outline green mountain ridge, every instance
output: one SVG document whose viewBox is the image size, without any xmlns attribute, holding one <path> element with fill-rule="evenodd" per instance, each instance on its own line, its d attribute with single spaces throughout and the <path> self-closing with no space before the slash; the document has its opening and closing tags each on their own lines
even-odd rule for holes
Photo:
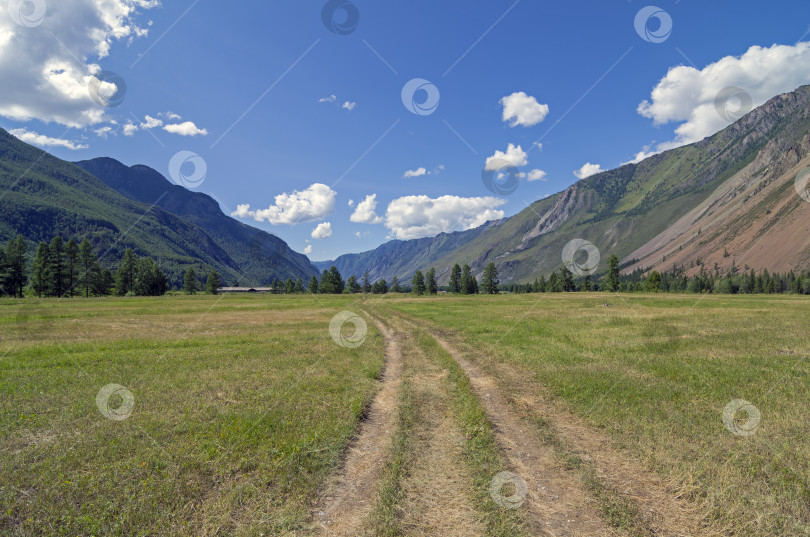
<svg viewBox="0 0 810 537">
<path fill-rule="evenodd" d="M 129 199 L 145 203 L 154 203 L 165 210 L 202 229 L 223 249 L 239 268 L 243 276 L 228 277 L 230 280 L 239 279 L 241 284 L 257 285 L 269 283 L 274 277 L 283 280 L 301 278 L 305 280 L 319 272 L 306 256 L 292 251 L 283 240 L 271 234 L 244 224 L 222 212 L 218 202 L 206 194 L 192 191 L 170 182 L 158 172 L 144 165 L 127 166 L 111 158 L 98 158 L 93 160 L 76 162 L 78 166 L 99 178 L 107 185 Z"/>
<path fill-rule="evenodd" d="M 775 97 L 725 129 L 699 142 L 660 153 L 636 164 L 629 164 L 585 178 L 553 196 L 535 202 L 516 215 L 475 229 L 458 233 L 453 245 L 435 250 L 441 255 L 426 255 L 420 246 L 436 239 L 421 239 L 393 244 L 387 243 L 372 251 L 341 256 L 332 262 L 343 274 L 362 274 L 365 270 L 376 277 L 408 279 L 415 271 L 435 267 L 440 283 L 447 283 L 453 263 L 469 264 L 479 278 L 488 262 L 495 262 L 502 282 L 526 283 L 557 270 L 563 265 L 562 254 L 565 244 L 574 239 L 584 239 L 594 244 L 602 254 L 597 273 L 605 271 L 608 257 L 613 253 L 628 264 L 631 260 L 628 256 L 663 232 L 709 197 L 719 187 L 759 157 L 768 156 L 768 163 L 778 167 L 784 154 L 810 132 L 810 86 L 803 86 L 795 91 Z M 399 257 L 391 253 L 393 249 L 401 253 Z"/>
<path fill-rule="evenodd" d="M 468 242 L 473 240 L 490 227 L 498 225 L 500 221 L 492 221 L 469 231 L 450 233 L 441 233 L 434 237 L 403 241 L 399 240 L 390 241 L 373 250 L 361 253 L 344 255 L 333 261 L 315 261 L 315 266 L 322 270 L 329 268 L 333 265 L 337 265 L 341 274 L 361 276 L 367 271 L 372 282 L 384 277 L 389 280 L 396 275 L 412 275 L 417 270 L 460 248 Z"/>
<path fill-rule="evenodd" d="M 138 255 L 156 259 L 174 287 L 181 285 L 183 270 L 192 265 L 200 275 L 216 269 L 227 282 L 242 277 L 246 272 L 227 250 L 233 246 L 219 242 L 223 238 L 212 231 L 214 237 L 194 222 L 206 217 L 183 218 L 162 207 L 157 195 L 146 203 L 128 198 L 106 185 L 102 180 L 73 164 L 59 159 L 14 137 L 4 130 L 0 130 L 0 241 L 21 234 L 32 245 L 28 255 L 33 255 L 34 243 L 48 241 L 55 235 L 80 240 L 87 236 L 104 266 L 115 269 L 125 249 L 132 248 Z M 306 278 L 316 273 L 315 267 L 284 262 L 278 272 L 248 267 L 255 275 L 258 283 L 265 283 L 275 276 L 285 278 L 295 273 L 297 277 Z M 263 252 L 262 235 L 257 239 L 242 246 L 248 251 Z M 182 195 L 171 188 L 163 198 L 172 199 Z"/>
</svg>

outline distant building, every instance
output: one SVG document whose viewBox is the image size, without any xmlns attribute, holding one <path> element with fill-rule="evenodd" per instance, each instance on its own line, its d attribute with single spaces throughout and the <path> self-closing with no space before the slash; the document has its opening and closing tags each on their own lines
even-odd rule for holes
<svg viewBox="0 0 810 537">
<path fill-rule="evenodd" d="M 219 293 L 267 293 L 271 292 L 271 287 L 221 287 L 217 289 Z"/>
</svg>

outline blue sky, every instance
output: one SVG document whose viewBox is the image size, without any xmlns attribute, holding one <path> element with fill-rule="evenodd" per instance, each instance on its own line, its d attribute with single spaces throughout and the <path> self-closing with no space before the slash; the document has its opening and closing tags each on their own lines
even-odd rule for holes
<svg viewBox="0 0 810 537">
<path fill-rule="evenodd" d="M 192 1 L 111 0 L 116 9 L 104 13 L 89 0 L 40 0 L 48 13 L 40 20 L 26 3 L 20 16 L 19 0 L 3 0 L 12 16 L 0 23 L 0 76 L 9 86 L 0 90 L 0 126 L 70 161 L 109 155 L 127 164 L 147 164 L 169 177 L 171 159 L 182 150 L 198 156 L 178 169 L 193 181 L 194 163 L 205 163 L 206 177 L 193 188 L 214 196 L 226 212 L 284 238 L 293 248 L 319 260 L 372 248 L 393 237 L 408 238 L 473 226 L 489 217 L 514 215 L 535 200 L 564 189 L 588 172 L 613 168 L 637 156 L 697 140 L 725 126 L 749 108 L 810 81 L 810 50 L 806 45 L 810 11 L 806 2 L 734 2 L 656 1 L 657 14 L 644 26 L 658 43 L 645 40 L 633 24 L 646 2 L 609 1 L 377 2 L 352 0 L 360 21 L 344 35 L 330 31 L 322 21 L 323 1 L 250 2 L 233 5 L 207 0 Z M 513 193 L 499 195 L 485 187 L 481 172 L 498 150 L 515 159 L 520 178 Z M 81 91 L 83 82 L 106 80 L 97 69 L 116 73 L 127 85 L 121 106 L 104 108 Z M 412 114 L 403 103 L 402 88 L 415 77 L 428 81 L 438 89 L 438 106 L 427 115 Z M 714 106 L 723 88 L 739 89 L 732 102 Z M 51 67 L 50 87 L 41 85 L 42 66 Z M 660 33 L 661 15 L 672 20 L 671 33 Z M 346 5 L 335 10 L 336 24 L 344 23 Z M 404 177 L 424 167 L 424 175 Z M 504 119 L 505 106 L 516 114 Z"/>
</svg>

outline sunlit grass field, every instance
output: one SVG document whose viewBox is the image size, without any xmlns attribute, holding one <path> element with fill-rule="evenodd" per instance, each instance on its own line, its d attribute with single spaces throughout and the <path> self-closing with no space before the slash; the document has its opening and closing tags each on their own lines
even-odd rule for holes
<svg viewBox="0 0 810 537">
<path fill-rule="evenodd" d="M 480 351 L 479 365 L 495 374 L 501 366 L 518 371 L 527 388 L 554 398 L 589 425 L 610 435 L 627 453 L 648 465 L 702 506 L 714 521 L 734 535 L 810 535 L 810 336 L 810 301 L 800 296 L 613 295 L 598 293 L 458 297 L 364 296 L 213 296 L 0 302 L 0 534 L 19 535 L 271 535 L 302 531 L 311 519 L 310 509 L 355 431 L 384 362 L 383 340 L 369 317 L 366 341 L 356 349 L 338 346 L 329 335 L 329 320 L 340 311 L 371 311 L 383 318 L 393 309 L 419 320 L 424 327 L 452 332 Z M 737 398 L 756 406 L 761 420 L 749 436 L 734 434 L 723 422 L 723 408 Z M 126 414 L 126 393 L 110 398 L 113 420 L 102 414 L 95 401 L 102 387 L 117 383 L 131 393 L 131 413 Z"/>
<path fill-rule="evenodd" d="M 370 323 L 365 343 L 356 349 L 338 346 L 329 335 L 329 321 L 337 312 L 350 307 L 353 298 L 199 296 L 152 298 L 2 302 L 0 313 L 0 535 L 132 535 L 277 534 L 307 522 L 312 499 L 341 456 L 373 391 L 384 360 L 382 339 Z M 124 420 L 108 420 L 96 406 L 98 390 L 111 383 L 123 386 L 132 393 L 132 413 Z M 124 397 L 112 397 L 108 406 L 119 409 Z"/>
<path fill-rule="evenodd" d="M 461 333 L 466 341 L 481 352 L 482 363 L 518 369 L 528 385 L 559 400 L 589 424 L 608 432 L 622 446 L 677 485 L 706 509 L 719 526 L 736 535 L 810 535 L 810 301 L 803 297 L 781 296 L 616 295 L 597 294 L 551 294 L 486 297 L 386 300 L 380 304 Z M 759 410 L 759 424 L 749 423 L 745 412 L 736 413 L 738 431 L 751 432 L 748 436 L 733 433 L 723 424 L 723 409 L 734 399 L 747 400 Z"/>
</svg>

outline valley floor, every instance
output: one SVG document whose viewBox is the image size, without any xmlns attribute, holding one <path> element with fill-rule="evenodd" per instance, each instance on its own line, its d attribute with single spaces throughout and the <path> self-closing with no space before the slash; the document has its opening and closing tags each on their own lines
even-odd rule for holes
<svg viewBox="0 0 810 537">
<path fill-rule="evenodd" d="M 808 419 L 810 359 L 810 300 L 796 296 L 624 295 L 580 293 L 465 297 L 356 296 L 212 296 L 110 299 L 2 301 L 0 310 L 0 533 L 12 535 L 219 535 L 354 536 L 363 535 L 616 536 L 810 535 L 810 423 Z"/>
</svg>

